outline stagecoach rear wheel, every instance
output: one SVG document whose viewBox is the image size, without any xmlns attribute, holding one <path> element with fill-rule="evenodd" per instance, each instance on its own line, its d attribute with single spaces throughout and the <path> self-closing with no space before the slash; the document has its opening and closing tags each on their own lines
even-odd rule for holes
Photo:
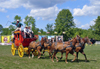
<svg viewBox="0 0 100 69">
<path fill-rule="evenodd" d="M 18 53 L 20 57 L 23 57 L 24 55 L 24 50 L 22 44 L 18 47 Z"/>
<path fill-rule="evenodd" d="M 15 50 L 14 43 L 12 43 L 11 48 L 11 52 L 14 57 L 15 54 Z"/>
</svg>

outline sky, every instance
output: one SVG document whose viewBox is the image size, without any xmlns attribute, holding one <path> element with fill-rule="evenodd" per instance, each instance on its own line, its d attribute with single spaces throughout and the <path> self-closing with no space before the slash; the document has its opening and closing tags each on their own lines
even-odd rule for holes
<svg viewBox="0 0 100 69">
<path fill-rule="evenodd" d="M 36 22 L 35 23 L 37 28 L 42 29 L 45 31 L 47 30 L 45 28 L 48 23 L 53 24 L 55 23 L 55 19 L 56 19 L 58 13 L 63 9 L 69 9 L 72 14 L 74 18 L 74 21 L 76 25 L 76 27 L 84 29 L 88 29 L 90 25 L 94 25 L 96 23 L 94 22 L 97 17 L 100 16 L 100 0 L 0 0 L 0 23 L 4 28 L 7 27 L 8 27 L 12 24 L 9 22 L 7 25 L 7 21 L 11 21 L 12 23 L 14 20 L 14 18 L 16 15 L 21 16 L 22 22 L 20 23 L 24 24 L 24 19 L 27 15 L 30 16 L 34 17 Z"/>
</svg>

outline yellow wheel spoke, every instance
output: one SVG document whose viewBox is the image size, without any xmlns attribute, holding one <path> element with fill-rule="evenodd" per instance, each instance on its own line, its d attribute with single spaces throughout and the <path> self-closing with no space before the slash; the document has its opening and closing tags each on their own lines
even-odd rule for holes
<svg viewBox="0 0 100 69">
<path fill-rule="evenodd" d="M 15 55 L 15 50 L 14 43 L 12 43 L 11 50 L 12 55 Z"/>
<path fill-rule="evenodd" d="M 18 49 L 18 53 L 20 57 L 23 57 L 24 55 L 24 50 L 22 44 L 21 44 Z"/>
</svg>

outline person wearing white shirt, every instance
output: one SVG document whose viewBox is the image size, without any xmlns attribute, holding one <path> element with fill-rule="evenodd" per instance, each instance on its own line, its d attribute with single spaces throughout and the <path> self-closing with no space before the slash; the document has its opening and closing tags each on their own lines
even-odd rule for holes
<svg viewBox="0 0 100 69">
<path fill-rule="evenodd" d="M 24 32 L 24 37 L 27 38 L 28 37 L 29 39 L 30 35 L 29 30 L 27 25 L 26 27 L 25 25 Z"/>
<path fill-rule="evenodd" d="M 30 26 L 27 28 L 29 29 L 30 37 L 33 38 L 34 36 L 34 32 L 32 31 Z"/>
</svg>

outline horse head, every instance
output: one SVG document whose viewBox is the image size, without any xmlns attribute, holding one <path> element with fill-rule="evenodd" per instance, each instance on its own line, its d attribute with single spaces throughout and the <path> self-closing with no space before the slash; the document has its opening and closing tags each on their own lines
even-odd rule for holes
<svg viewBox="0 0 100 69">
<path fill-rule="evenodd" d="M 71 40 L 71 41 L 75 43 L 80 43 L 81 41 L 81 37 L 78 35 Z"/>
<path fill-rule="evenodd" d="M 84 42 L 88 44 L 92 44 L 92 43 L 88 37 L 88 36 L 84 38 Z"/>
<path fill-rule="evenodd" d="M 81 42 L 81 38 L 78 34 L 76 37 L 77 43 L 80 43 Z"/>
<path fill-rule="evenodd" d="M 51 39 L 52 44 L 55 40 L 54 38 L 51 38 Z"/>
</svg>

